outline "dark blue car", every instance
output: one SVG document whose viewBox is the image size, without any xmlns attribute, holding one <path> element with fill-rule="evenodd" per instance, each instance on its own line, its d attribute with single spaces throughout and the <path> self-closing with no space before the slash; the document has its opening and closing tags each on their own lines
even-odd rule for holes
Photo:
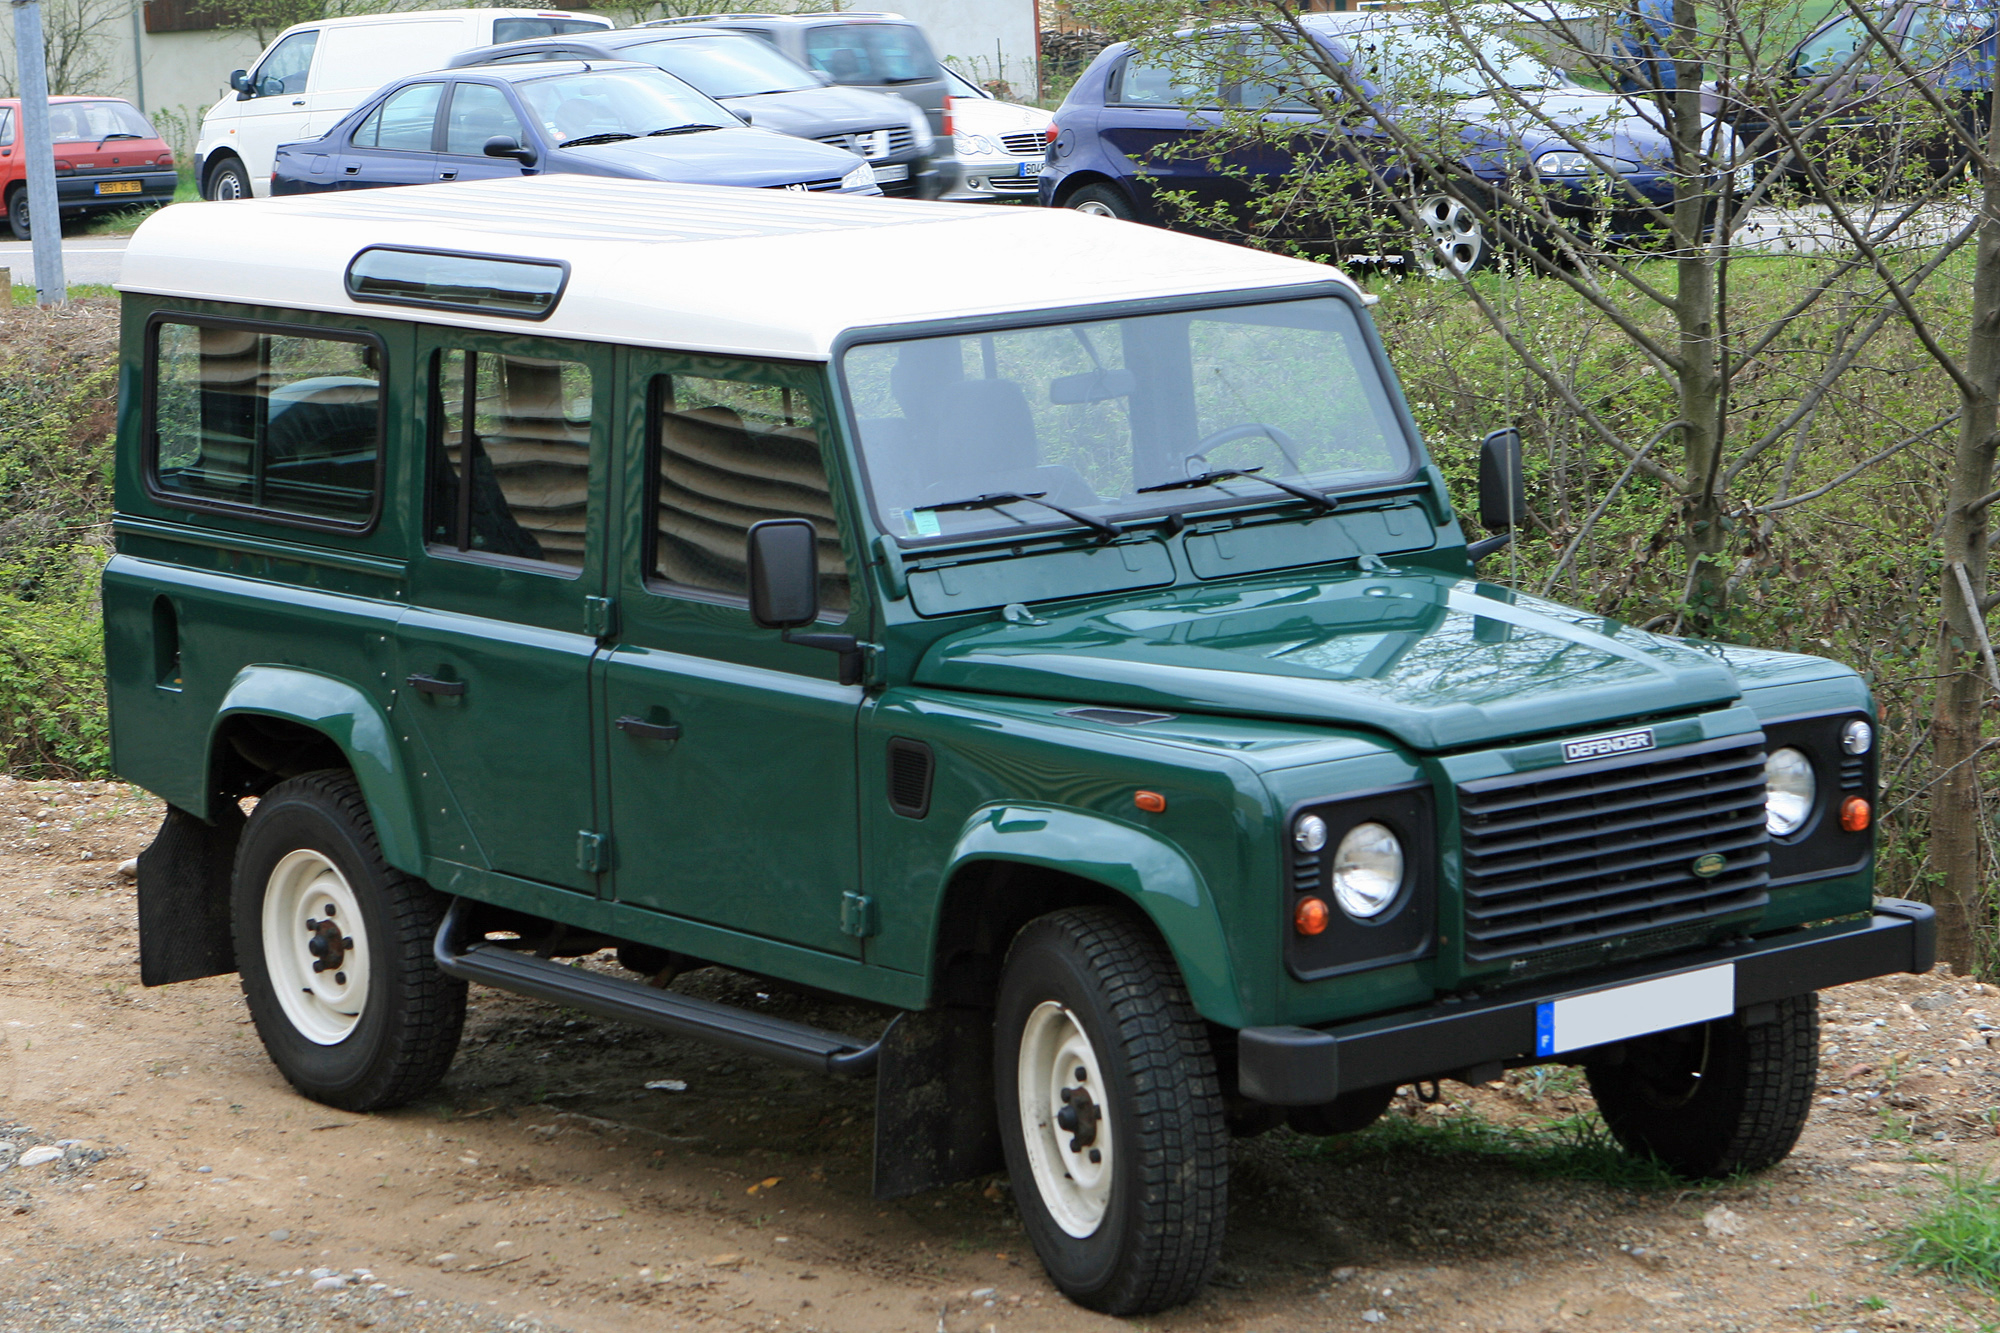
<svg viewBox="0 0 2000 1333">
<path fill-rule="evenodd" d="M 1224 206 L 1245 217 L 1259 193 L 1294 164 L 1284 136 L 1272 135 L 1216 155 L 1201 142 L 1235 108 L 1259 111 L 1265 121 L 1298 128 L 1290 139 L 1371 163 L 1382 181 L 1405 189 L 1422 224 L 1412 254 L 1425 268 L 1471 271 L 1490 259 L 1494 243 L 1475 212 L 1436 183 L 1412 175 L 1364 118 L 1342 128 L 1339 144 L 1327 147 L 1319 113 L 1302 94 L 1299 62 L 1247 28 L 1222 26 L 1186 35 L 1180 58 L 1144 54 L 1126 42 L 1107 47 L 1081 76 L 1057 112 L 1040 189 L 1041 203 L 1106 216 L 1173 225 L 1182 214 L 1156 198 L 1157 191 L 1184 192 L 1198 206 Z M 1467 152 L 1461 176 L 1492 185 L 1526 170 L 1550 188 L 1559 210 L 1589 223 L 1592 234 L 1617 244 L 1653 236 L 1660 220 L 1628 193 L 1626 187 L 1663 206 L 1673 198 L 1669 142 L 1633 100 L 1584 88 L 1498 38 L 1485 47 L 1486 62 L 1507 88 L 1497 96 L 1492 77 L 1423 26 L 1381 14 L 1314 14 L 1300 22 L 1329 58 L 1346 65 L 1380 117 L 1401 113 L 1383 87 L 1420 70 L 1423 84 L 1447 102 Z M 1599 164 L 1617 169 L 1623 183 L 1611 183 L 1598 171 Z M 1293 239 L 1340 241 L 1304 231 Z M 1434 115 L 1439 101 L 1430 98 L 1421 113 Z"/>
<path fill-rule="evenodd" d="M 521 66 L 441 71 L 405 78 L 382 88 L 318 139 L 279 146 L 271 185 L 273 195 L 545 173 L 567 173 L 688 183 L 879 194 L 869 164 L 846 150 L 747 125 L 715 101 L 654 66 L 629 63 L 552 62 Z"/>
</svg>

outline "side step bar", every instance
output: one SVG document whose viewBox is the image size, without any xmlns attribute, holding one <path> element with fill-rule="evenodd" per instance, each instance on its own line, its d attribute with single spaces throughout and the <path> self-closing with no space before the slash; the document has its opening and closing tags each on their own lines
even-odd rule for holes
<svg viewBox="0 0 2000 1333">
<path fill-rule="evenodd" d="M 448 975 L 564 1005 L 603 1017 L 697 1039 L 816 1072 L 864 1076 L 874 1073 L 882 1050 L 882 1039 L 863 1046 L 843 1035 L 602 974 L 483 941 L 463 944 L 468 902 L 455 898 L 436 936 L 433 950 L 438 967 Z"/>
</svg>

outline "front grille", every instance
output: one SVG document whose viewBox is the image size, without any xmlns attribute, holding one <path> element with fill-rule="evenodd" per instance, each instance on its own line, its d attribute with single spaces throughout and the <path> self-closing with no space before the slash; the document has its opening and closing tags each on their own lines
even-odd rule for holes
<svg viewBox="0 0 2000 1333">
<path fill-rule="evenodd" d="M 910 127 L 902 126 L 820 136 L 817 141 L 855 153 L 868 160 L 875 160 L 908 153 L 914 148 L 914 135 Z"/>
<path fill-rule="evenodd" d="M 1042 132 L 1031 131 L 1000 136 L 1000 141 L 1008 153 L 1023 156 L 1043 156 L 1046 149 L 1046 138 Z"/>
<path fill-rule="evenodd" d="M 991 189 L 1001 193 L 1036 193 L 1039 188 L 1038 177 L 992 177 L 988 182 Z"/>
<path fill-rule="evenodd" d="M 801 192 L 814 192 L 837 191 L 841 189 L 842 183 L 841 178 L 827 178 L 823 179 L 775 186 L 770 188 Z"/>
<path fill-rule="evenodd" d="M 1767 900 L 1768 863 L 1762 739 L 1737 737 L 1620 759 L 1460 784 L 1458 789 L 1465 883 L 1465 954 L 1470 961 L 1491 961 L 1602 942 L 1758 907 Z M 1707 879 L 1693 874 L 1692 863 L 1711 852 L 1727 858 L 1723 871 Z"/>
</svg>

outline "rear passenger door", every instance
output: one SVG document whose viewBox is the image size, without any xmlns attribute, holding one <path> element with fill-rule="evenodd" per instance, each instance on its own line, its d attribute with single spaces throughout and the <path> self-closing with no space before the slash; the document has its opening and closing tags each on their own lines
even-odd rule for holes
<svg viewBox="0 0 2000 1333">
<path fill-rule="evenodd" d="M 347 188 L 431 183 L 436 177 L 435 134 L 445 83 L 425 82 L 397 89 L 376 106 L 353 131 L 335 169 L 336 185 Z"/>
<path fill-rule="evenodd" d="M 417 364 L 425 380 L 428 463 L 424 552 L 412 568 L 412 607 L 399 625 L 398 727 L 421 747 L 435 857 L 520 878 L 595 894 L 601 861 L 591 729 L 590 668 L 604 611 L 602 538 L 609 442 L 600 404 L 610 400 L 612 365 L 608 349 L 417 326 Z"/>
<path fill-rule="evenodd" d="M 865 612 L 850 590 L 845 514 L 821 442 L 830 437 L 818 367 L 629 353 L 626 397 L 645 399 L 643 445 L 626 460 L 618 566 L 619 637 L 603 663 L 603 742 L 617 852 L 616 895 L 624 903 L 824 952 L 859 955 L 861 940 L 842 930 L 843 899 L 859 892 L 854 733 L 863 689 L 838 684 L 836 654 L 781 642 L 778 633 L 753 627 L 747 611 L 746 544 L 748 527 L 767 518 L 807 517 L 819 531 L 822 628 L 864 634 Z"/>
</svg>

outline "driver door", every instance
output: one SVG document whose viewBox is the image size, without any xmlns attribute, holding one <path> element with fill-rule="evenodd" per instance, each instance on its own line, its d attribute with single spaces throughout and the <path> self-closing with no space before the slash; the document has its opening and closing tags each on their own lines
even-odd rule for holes
<svg viewBox="0 0 2000 1333">
<path fill-rule="evenodd" d="M 287 36 L 275 46 L 250 75 L 251 96 L 238 102 L 231 143 L 247 169 L 254 193 L 267 194 L 276 145 L 310 138 L 311 115 L 306 90 L 320 35 L 317 30 L 307 30 Z"/>
</svg>

